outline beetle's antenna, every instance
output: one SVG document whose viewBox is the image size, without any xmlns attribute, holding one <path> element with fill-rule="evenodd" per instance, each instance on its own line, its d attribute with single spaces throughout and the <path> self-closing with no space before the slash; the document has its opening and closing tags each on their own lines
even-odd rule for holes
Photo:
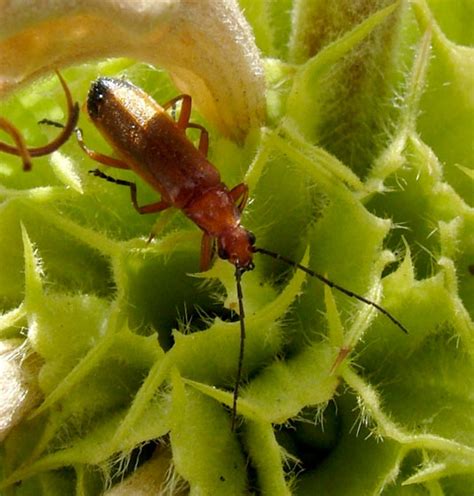
<svg viewBox="0 0 474 496">
<path fill-rule="evenodd" d="M 244 271 L 240 268 L 236 267 L 235 275 L 239 308 L 240 326 L 240 349 L 239 354 L 237 374 L 234 387 L 233 396 L 232 418 L 231 425 L 231 430 L 234 432 L 237 413 L 237 404 L 239 389 L 241 380 L 244 352 L 245 334 L 245 315 L 243 301 L 243 295 L 241 283 L 241 276 Z"/>
<path fill-rule="evenodd" d="M 289 265 L 299 269 L 311 276 L 319 280 L 330 287 L 348 296 L 356 299 L 375 308 L 389 319 L 399 328 L 408 335 L 408 331 L 405 326 L 394 317 L 391 313 L 381 306 L 374 302 L 337 284 L 318 273 L 300 264 L 277 253 L 264 248 L 254 247 L 252 251 L 269 256 L 275 259 L 280 260 Z"/>
</svg>

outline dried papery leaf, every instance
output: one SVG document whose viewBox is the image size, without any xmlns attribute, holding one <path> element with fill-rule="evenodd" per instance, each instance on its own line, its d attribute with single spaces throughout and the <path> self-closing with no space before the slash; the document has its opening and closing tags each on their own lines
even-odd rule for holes
<svg viewBox="0 0 474 496">
<path fill-rule="evenodd" d="M 79 0 L 60 1 L 51 0 L 5 0 L 0 13 L 0 95 L 9 93 L 18 86 L 52 70 L 80 62 L 110 57 L 128 56 L 167 69 L 182 92 L 191 94 L 197 106 L 206 118 L 217 125 L 223 133 L 242 140 L 249 128 L 260 125 L 264 118 L 264 85 L 262 63 L 249 26 L 240 11 L 235 0 L 218 1 L 212 0 Z"/>
<path fill-rule="evenodd" d="M 18 340 L 0 341 L 0 442 L 4 439 L 10 430 L 23 419 L 39 400 L 40 396 L 39 390 L 33 378 L 36 377 L 38 370 L 38 363 L 33 356 L 25 357 L 25 350 Z"/>
</svg>

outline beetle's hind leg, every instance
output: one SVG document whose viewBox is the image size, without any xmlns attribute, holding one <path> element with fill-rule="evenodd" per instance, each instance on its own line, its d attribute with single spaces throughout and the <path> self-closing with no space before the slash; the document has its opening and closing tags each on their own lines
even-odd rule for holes
<svg viewBox="0 0 474 496">
<path fill-rule="evenodd" d="M 137 191 L 136 184 L 132 182 L 115 178 L 107 175 L 98 169 L 89 171 L 89 173 L 95 176 L 103 179 L 109 182 L 124 186 L 130 187 L 131 199 L 132 203 L 137 212 L 141 214 L 145 214 L 156 213 L 164 210 L 172 206 L 167 202 L 163 200 L 150 204 L 139 206 L 137 200 Z"/>
<path fill-rule="evenodd" d="M 115 178 L 106 174 L 99 169 L 89 170 L 90 174 L 112 183 L 124 186 L 128 186 L 130 188 L 132 204 L 139 214 L 155 213 L 163 210 L 169 207 L 169 203 L 162 201 L 142 206 L 139 206 L 137 200 L 137 191 L 136 184 L 132 182 Z M 128 164 L 118 159 L 94 151 L 88 148 L 84 143 L 81 129 L 77 127 L 76 132 L 77 140 L 82 150 L 92 159 L 104 165 L 121 169 L 129 169 Z"/>
<path fill-rule="evenodd" d="M 124 186 L 128 186 L 130 189 L 132 205 L 139 214 L 147 214 L 160 212 L 170 207 L 171 205 L 163 200 L 151 204 L 140 206 L 138 205 L 137 196 L 137 188 L 135 183 L 128 181 L 115 178 L 106 174 L 98 169 L 88 171 L 91 174 L 112 183 Z M 86 146 L 83 139 L 82 130 L 78 127 L 76 130 L 76 135 L 78 143 L 82 150 L 93 160 L 104 165 L 120 169 L 130 169 L 127 163 L 121 160 L 92 150 Z M 157 232 L 152 231 L 148 239 L 148 243 L 152 241 Z"/>
</svg>

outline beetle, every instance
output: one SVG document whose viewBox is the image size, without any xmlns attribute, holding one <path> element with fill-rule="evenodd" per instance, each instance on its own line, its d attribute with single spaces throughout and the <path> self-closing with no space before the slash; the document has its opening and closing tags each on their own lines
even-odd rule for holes
<svg viewBox="0 0 474 496">
<path fill-rule="evenodd" d="M 159 212 L 171 207 L 178 208 L 203 231 L 200 269 L 207 270 L 211 264 L 212 254 L 212 241 L 216 238 L 219 258 L 227 259 L 241 272 L 252 269 L 253 246 L 256 238 L 240 224 L 240 215 L 248 199 L 248 187 L 242 183 L 230 190 L 221 180 L 219 172 L 206 158 L 208 149 L 208 134 L 204 127 L 189 122 L 191 111 L 191 96 L 181 94 L 162 107 L 141 89 L 122 79 L 99 78 L 91 86 L 87 101 L 87 111 L 91 120 L 116 153 L 119 159 L 105 156 L 89 150 L 82 141 L 82 132 L 78 132 L 80 144 L 85 152 L 93 159 L 105 165 L 122 169 L 130 169 L 160 193 L 161 201 L 140 207 L 137 202 L 135 183 L 122 181 L 118 183 L 130 187 L 133 205 L 140 214 Z M 189 128 L 198 128 L 201 133 L 198 148 L 187 138 L 185 131 Z M 175 122 L 165 111 L 181 100 L 180 118 Z M 96 169 L 92 174 L 114 182 L 118 182 Z"/>
<path fill-rule="evenodd" d="M 162 106 L 142 90 L 126 80 L 106 77 L 100 77 L 91 84 L 87 99 L 86 107 L 89 118 L 112 148 L 117 157 L 109 156 L 89 149 L 84 141 L 81 129 L 75 129 L 78 142 L 83 151 L 92 159 L 108 167 L 132 170 L 159 193 L 161 197 L 158 202 L 139 206 L 136 183 L 114 178 L 97 169 L 89 171 L 95 176 L 129 188 L 133 205 L 139 214 L 157 213 L 172 207 L 179 209 L 202 230 L 200 270 L 208 270 L 217 244 L 217 256 L 234 264 L 240 320 L 240 346 L 236 378 L 234 388 L 231 426 L 233 431 L 236 422 L 238 394 L 241 380 L 245 338 L 245 317 L 241 279 L 244 273 L 254 268 L 253 255 L 259 253 L 281 261 L 300 270 L 348 296 L 372 306 L 387 317 L 404 332 L 408 332 L 404 326 L 382 306 L 337 284 L 318 273 L 277 253 L 255 245 L 255 236 L 241 224 L 241 215 L 247 203 L 249 194 L 247 184 L 241 183 L 230 189 L 222 182 L 218 170 L 207 158 L 209 140 L 207 131 L 203 126 L 190 122 L 192 102 L 191 96 L 183 94 L 174 98 Z M 69 117 L 65 126 L 45 119 L 41 122 L 65 127 L 59 138 L 48 146 L 41 148 L 41 154 L 49 153 L 59 147 L 58 143 L 67 139 L 77 123 L 77 104 L 73 105 L 70 93 L 63 79 L 58 73 L 67 96 Z M 25 165 L 30 156 L 37 156 L 37 149 L 27 149 L 17 131 L 11 134 L 15 141 L 16 147 L 1 144 L 0 150 L 22 156 Z M 199 143 L 197 147 L 185 136 L 188 128 L 194 128 L 200 131 Z M 181 108 L 178 119 L 174 120 L 167 112 L 181 101 Z M 12 129 L 10 123 L 2 129 Z"/>
</svg>

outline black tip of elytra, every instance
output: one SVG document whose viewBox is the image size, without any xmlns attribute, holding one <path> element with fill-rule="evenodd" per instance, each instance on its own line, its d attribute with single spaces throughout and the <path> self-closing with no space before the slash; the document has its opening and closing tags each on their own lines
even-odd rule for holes
<svg viewBox="0 0 474 496">
<path fill-rule="evenodd" d="M 103 78 L 101 77 L 94 81 L 91 86 L 88 94 L 87 105 L 87 109 L 89 114 L 92 119 L 97 118 L 99 115 L 101 106 L 106 96 L 112 85 L 114 80 L 110 78 Z"/>
</svg>

